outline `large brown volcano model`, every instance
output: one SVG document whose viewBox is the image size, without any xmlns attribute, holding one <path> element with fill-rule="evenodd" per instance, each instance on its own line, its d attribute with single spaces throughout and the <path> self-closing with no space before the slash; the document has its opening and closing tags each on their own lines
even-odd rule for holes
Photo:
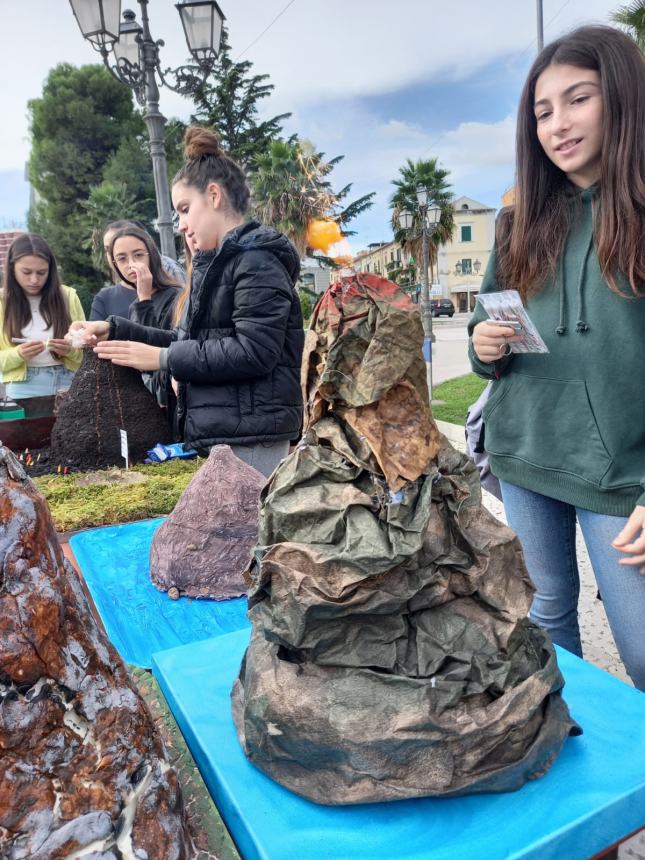
<svg viewBox="0 0 645 860">
<path fill-rule="evenodd" d="M 192 855 L 185 829 L 185 817 L 176 772 L 168 765 L 152 719 L 119 658 L 93 618 L 80 584 L 62 553 L 45 502 L 8 449 L 0 447 L 0 857 L 10 860 L 60 860 L 77 856 L 97 860 L 185 860 Z"/>
<path fill-rule="evenodd" d="M 142 462 L 148 450 L 158 442 L 168 442 L 170 434 L 168 424 L 155 398 L 146 388 L 138 371 L 98 358 L 90 347 L 85 347 L 81 366 L 75 375 L 70 388 L 61 404 L 51 437 L 50 463 L 54 469 L 58 465 L 82 469 L 103 468 L 115 465 L 124 465 L 119 430 L 127 431 L 130 463 Z"/>
<path fill-rule="evenodd" d="M 306 342 L 303 380 L 307 415 L 305 436 L 295 451 L 277 469 L 262 495 L 258 556 L 248 600 L 254 632 L 233 691 L 233 712 L 240 740 L 249 759 L 278 782 L 321 804 L 345 804 L 425 796 L 512 790 L 547 771 L 569 734 L 579 732 L 561 696 L 563 681 L 549 637 L 526 618 L 533 592 L 516 536 L 484 510 L 475 466 L 440 436 L 429 410 L 419 311 L 395 285 L 373 275 L 356 275 L 330 287 L 318 307 Z"/>
</svg>

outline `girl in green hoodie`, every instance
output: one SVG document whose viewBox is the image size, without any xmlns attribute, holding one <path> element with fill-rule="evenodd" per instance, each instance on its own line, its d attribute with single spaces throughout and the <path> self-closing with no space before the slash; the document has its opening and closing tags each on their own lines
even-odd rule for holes
<svg viewBox="0 0 645 860">
<path fill-rule="evenodd" d="M 499 215 L 495 248 L 481 290 L 516 289 L 549 350 L 546 354 L 514 354 L 509 347 L 518 338 L 509 328 L 492 323 L 479 305 L 469 325 L 471 361 L 476 374 L 496 380 L 484 413 L 487 449 L 493 474 L 500 479 L 508 521 L 521 539 L 529 572 L 537 588 L 531 615 L 563 648 L 582 654 L 577 611 L 579 580 L 575 546 L 576 519 L 580 524 L 617 647 L 634 684 L 645 691 L 645 449 L 645 259 L 643 237 L 645 209 L 645 61 L 635 42 L 612 27 L 582 27 L 547 46 L 536 59 L 524 88 L 518 113 L 516 203 Z"/>
</svg>

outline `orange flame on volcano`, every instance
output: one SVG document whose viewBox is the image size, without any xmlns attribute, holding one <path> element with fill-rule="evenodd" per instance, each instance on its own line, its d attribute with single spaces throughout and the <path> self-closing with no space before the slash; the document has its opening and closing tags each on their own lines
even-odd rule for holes
<svg viewBox="0 0 645 860">
<path fill-rule="evenodd" d="M 318 250 L 334 260 L 338 264 L 342 266 L 350 266 L 353 259 L 348 241 L 343 237 L 338 223 L 332 220 L 324 219 L 314 219 L 309 223 L 306 236 L 307 245 L 314 250 Z"/>
</svg>

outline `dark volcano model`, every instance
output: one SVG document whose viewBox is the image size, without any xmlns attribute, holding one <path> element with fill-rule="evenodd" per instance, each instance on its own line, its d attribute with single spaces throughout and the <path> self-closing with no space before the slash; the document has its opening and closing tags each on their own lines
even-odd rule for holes
<svg viewBox="0 0 645 860">
<path fill-rule="evenodd" d="M 81 469 L 103 468 L 124 464 L 119 429 L 125 430 L 128 435 L 129 457 L 131 463 L 142 462 L 148 450 L 158 442 L 168 441 L 170 433 L 166 419 L 156 400 L 143 383 L 139 372 L 98 358 L 91 348 L 85 348 L 83 361 L 60 408 L 51 436 L 50 462 L 55 470 L 57 465 Z"/>
<path fill-rule="evenodd" d="M 421 347 L 423 335 L 418 308 L 394 284 L 373 275 L 356 275 L 331 286 L 317 307 L 306 342 L 303 372 L 307 409 L 305 436 L 295 450 L 277 469 L 262 494 L 258 550 L 248 604 L 254 632 L 233 691 L 233 713 L 241 743 L 249 760 L 286 787 L 321 804 L 348 804 L 428 796 L 513 790 L 546 772 L 569 734 L 579 732 L 561 696 L 563 681 L 549 637 L 526 618 L 533 592 L 517 537 L 483 508 L 475 464 L 450 446 L 432 420 Z"/>
<path fill-rule="evenodd" d="M 79 582 L 62 552 L 45 502 L 8 449 L 0 448 L 0 856 L 9 860 L 57 860 L 80 856 L 106 860 L 133 858 L 185 860 L 193 855 L 185 827 L 185 816 L 176 773 L 167 763 L 157 731 L 121 660 L 95 622 Z"/>
<path fill-rule="evenodd" d="M 150 557 L 150 573 L 153 584 L 162 591 L 176 590 L 171 596 L 207 597 L 220 600 L 239 596 L 247 592 L 243 574 L 249 564 L 252 551 L 257 540 L 260 493 L 266 481 L 264 476 L 234 455 L 228 445 L 212 447 L 207 461 L 194 476 L 167 520 L 160 526 L 152 541 Z"/>
</svg>

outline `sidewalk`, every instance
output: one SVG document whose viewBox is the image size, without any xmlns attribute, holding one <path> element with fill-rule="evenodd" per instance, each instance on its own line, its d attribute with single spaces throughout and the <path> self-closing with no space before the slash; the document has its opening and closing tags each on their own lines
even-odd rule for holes
<svg viewBox="0 0 645 860">
<path fill-rule="evenodd" d="M 602 602 L 596 598 L 597 588 L 586 548 L 578 528 L 576 545 L 581 575 L 581 589 L 579 605 L 579 613 L 583 651 L 585 659 L 624 681 L 631 684 L 619 657 L 611 634 Z M 457 449 L 465 451 L 464 429 L 460 426 L 441 421 L 436 421 L 440 430 Z M 501 521 L 506 522 L 502 503 L 486 491 L 482 491 L 484 504 L 489 511 Z"/>
</svg>

